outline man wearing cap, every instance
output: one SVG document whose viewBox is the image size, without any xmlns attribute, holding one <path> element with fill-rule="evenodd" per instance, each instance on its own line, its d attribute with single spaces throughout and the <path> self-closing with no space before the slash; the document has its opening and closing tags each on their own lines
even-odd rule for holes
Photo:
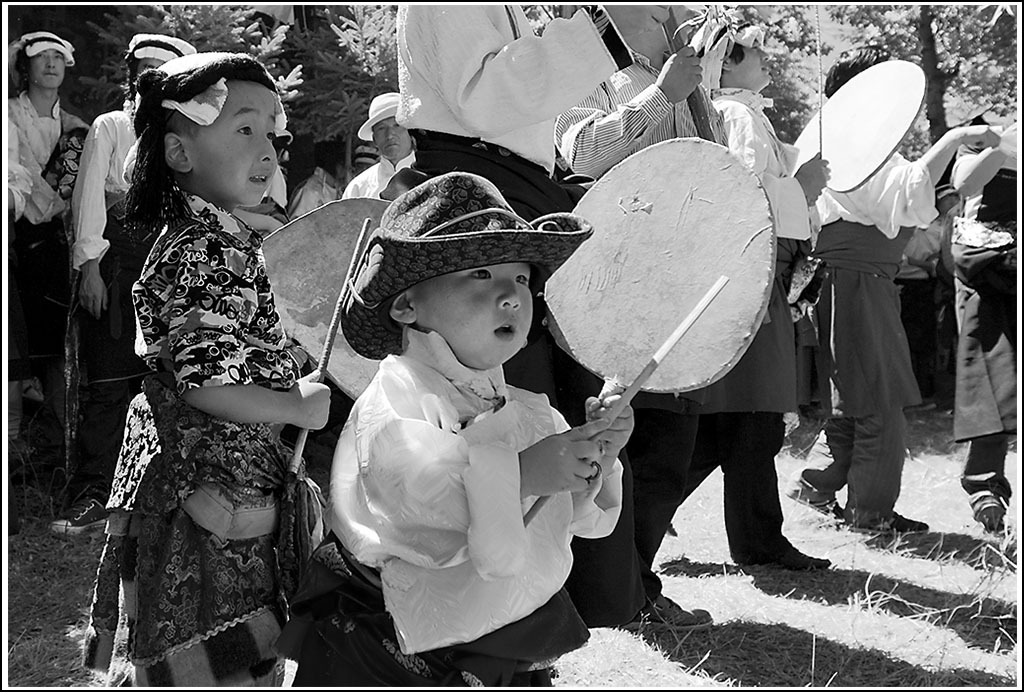
<svg viewBox="0 0 1024 692">
<path fill-rule="evenodd" d="M 408 130 L 397 123 L 396 118 L 400 96 L 398 93 L 390 92 L 376 96 L 371 102 L 368 119 L 360 128 L 358 132 L 359 138 L 366 141 L 373 141 L 381 155 L 380 161 L 359 174 L 349 183 L 343 194 L 342 199 L 361 197 L 377 198 L 396 172 L 412 165 L 415 159 L 412 140 Z"/>
<path fill-rule="evenodd" d="M 128 237 L 123 228 L 124 200 L 128 185 L 124 175 L 125 160 L 136 139 L 133 124 L 137 76 L 176 57 L 197 52 L 191 44 L 176 37 L 153 34 L 136 34 L 130 41 L 124 57 L 126 71 L 125 100 L 121 109 L 99 115 L 88 132 L 72 201 L 75 240 L 72 252 L 72 267 L 80 271 L 79 300 L 80 305 L 81 355 L 86 377 L 81 399 L 79 435 L 80 464 L 70 482 L 71 507 L 49 525 L 57 533 L 74 535 L 104 526 L 107 514 L 104 509 L 120 447 L 128 406 L 148 369 L 134 353 L 135 321 L 131 290 L 149 250 L 149 244 Z"/>
</svg>

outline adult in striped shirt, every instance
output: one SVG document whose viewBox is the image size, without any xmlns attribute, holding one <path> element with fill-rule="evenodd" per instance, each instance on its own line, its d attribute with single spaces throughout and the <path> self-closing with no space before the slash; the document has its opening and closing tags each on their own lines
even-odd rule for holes
<svg viewBox="0 0 1024 692">
<path fill-rule="evenodd" d="M 616 530 L 606 538 L 590 540 L 574 539 L 575 564 L 569 583 L 587 584 L 585 591 L 599 592 L 608 564 L 623 572 L 625 563 L 640 574 L 646 604 L 626 629 L 686 630 L 710 625 L 712 618 L 705 610 L 687 611 L 663 594 L 661 580 L 653 569 L 655 557 L 675 513 L 684 498 L 687 471 L 697 432 L 700 393 L 660 394 L 641 392 L 633 401 L 636 428 L 627 445 L 624 466 L 632 475 L 632 498 L 626 492 Z M 663 27 L 631 36 L 628 40 L 634 62 L 613 74 L 577 105 L 556 119 L 555 144 L 574 173 L 597 178 L 627 157 L 657 143 L 679 137 L 699 137 L 699 130 L 686 99 L 693 93 L 703 102 L 716 143 L 727 143 L 723 122 L 701 84 L 703 72 L 695 51 L 687 45 L 678 52 L 671 52 Z M 588 603 L 576 603 L 585 620 L 588 616 Z M 677 5 L 672 10 L 683 22 L 690 18 L 680 16 L 685 10 Z"/>
</svg>

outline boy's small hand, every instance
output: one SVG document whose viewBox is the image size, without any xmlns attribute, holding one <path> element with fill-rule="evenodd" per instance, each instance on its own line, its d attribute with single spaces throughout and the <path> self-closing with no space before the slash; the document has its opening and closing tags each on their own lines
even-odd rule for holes
<svg viewBox="0 0 1024 692">
<path fill-rule="evenodd" d="M 565 491 L 575 492 L 586 491 L 593 481 L 602 456 L 596 437 L 607 427 L 607 421 L 603 419 L 593 421 L 559 434 L 548 436 L 520 453 L 521 483 L 521 496 L 543 496 Z"/>
<path fill-rule="evenodd" d="M 601 466 L 606 476 L 611 470 L 614 463 L 622 449 L 626 444 L 634 428 L 634 414 L 631 406 L 627 405 L 615 420 L 608 421 L 608 427 L 601 431 L 592 439 L 598 443 L 602 452 Z M 585 403 L 587 421 L 607 421 L 607 416 L 615 405 L 622 397 L 618 394 L 601 397 L 589 397 Z"/>
<path fill-rule="evenodd" d="M 297 380 L 289 392 L 295 399 L 295 417 L 289 422 L 298 427 L 313 430 L 319 430 L 325 426 L 328 419 L 330 403 L 330 390 L 328 386 L 316 381 L 316 373 L 312 373 Z"/>
</svg>

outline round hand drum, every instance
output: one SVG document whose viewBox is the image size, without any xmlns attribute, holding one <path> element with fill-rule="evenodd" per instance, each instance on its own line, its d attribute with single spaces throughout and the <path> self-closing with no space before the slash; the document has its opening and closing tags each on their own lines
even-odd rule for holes
<svg viewBox="0 0 1024 692">
<path fill-rule="evenodd" d="M 656 144 L 633 155 L 618 164 L 589 189 L 573 211 L 593 224 L 595 232 L 547 281 L 545 295 L 550 314 L 549 325 L 557 343 L 585 367 L 601 377 L 630 384 L 662 344 L 722 275 L 730 280 L 642 387 L 646 391 L 679 392 L 702 388 L 721 378 L 739 360 L 753 339 L 766 310 L 774 274 L 775 238 L 769 204 L 757 177 L 722 146 L 701 139 L 677 139 Z"/>
<path fill-rule="evenodd" d="M 371 219 L 370 231 L 377 227 L 388 202 L 369 198 L 356 198 L 331 202 L 295 219 L 271 234 L 264 240 L 263 247 L 268 274 L 274 291 L 276 305 L 286 333 L 303 347 L 314 359 L 319 358 L 359 235 L 366 218 Z M 363 358 L 352 350 L 339 330 L 335 339 L 333 354 L 329 361 L 326 375 L 351 398 L 357 398 L 376 373 L 379 362 Z"/>
<path fill-rule="evenodd" d="M 877 64 L 856 75 L 836 91 L 820 110 L 821 148 L 830 168 L 829 188 L 837 192 L 850 192 L 865 183 L 895 152 L 915 121 L 925 96 L 925 75 L 921 68 L 910 62 L 893 60 Z M 812 158 L 819 152 L 819 114 L 815 113 L 795 143 L 799 151 L 796 168 Z"/>
</svg>

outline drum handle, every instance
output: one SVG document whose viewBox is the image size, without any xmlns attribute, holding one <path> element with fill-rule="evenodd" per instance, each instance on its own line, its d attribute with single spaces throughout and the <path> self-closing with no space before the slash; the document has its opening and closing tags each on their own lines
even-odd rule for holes
<svg viewBox="0 0 1024 692">
<path fill-rule="evenodd" d="M 619 416 L 669 353 L 687 332 L 729 281 L 727 277 L 722 275 L 705 294 L 698 303 L 657 350 L 641 372 L 621 394 L 619 400 L 610 408 L 606 418 L 613 420 Z M 539 498 L 524 516 L 524 525 L 528 525 L 551 496 L 547 495 Z"/>
<path fill-rule="evenodd" d="M 362 253 L 369 231 L 372 219 L 366 218 L 361 230 L 341 289 L 334 310 L 318 364 L 312 382 L 322 382 L 331 356 L 340 323 L 340 316 L 352 282 L 350 278 Z M 303 427 L 298 434 L 289 468 L 289 473 L 296 474 L 301 464 L 303 450 L 309 434 L 309 429 Z"/>
</svg>

